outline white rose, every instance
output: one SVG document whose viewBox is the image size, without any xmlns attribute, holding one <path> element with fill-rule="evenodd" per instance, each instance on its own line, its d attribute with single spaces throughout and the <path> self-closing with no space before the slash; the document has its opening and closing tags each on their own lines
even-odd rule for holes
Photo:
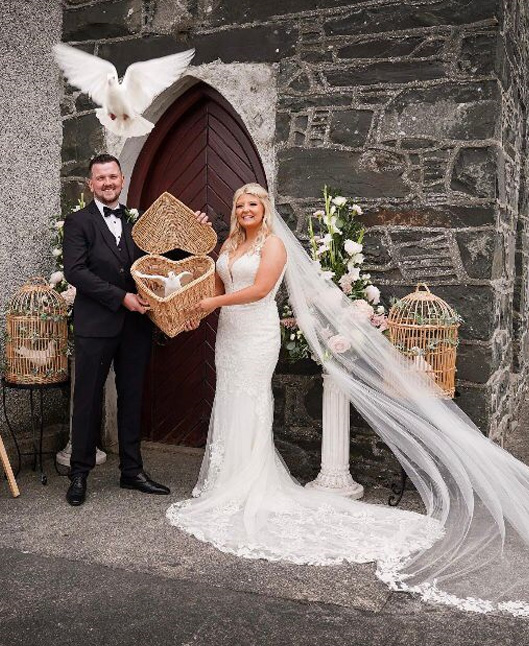
<svg viewBox="0 0 529 646">
<path fill-rule="evenodd" d="M 54 287 L 64 280 L 64 275 L 62 271 L 56 271 L 51 274 L 49 282 L 52 287 Z"/>
<path fill-rule="evenodd" d="M 351 208 L 351 212 L 352 211 L 354 215 L 362 215 L 363 213 L 363 212 L 360 206 L 353 204 Z"/>
<path fill-rule="evenodd" d="M 57 222 L 56 220 L 55 227 L 57 229 L 62 229 L 64 225 L 64 220 L 58 220 Z"/>
<path fill-rule="evenodd" d="M 351 342 L 347 338 L 342 335 L 337 334 L 333 336 L 328 339 L 327 344 L 332 353 L 341 354 L 347 351 L 351 348 Z"/>
<path fill-rule="evenodd" d="M 52 255 L 56 258 L 60 257 L 62 254 L 62 250 L 59 248 L 54 248 L 52 251 Z"/>
<path fill-rule="evenodd" d="M 351 281 L 351 282 L 355 282 L 359 280 L 360 274 L 360 269 L 357 267 L 352 266 L 354 267 L 349 268 L 348 275 Z"/>
<path fill-rule="evenodd" d="M 352 259 L 356 265 L 360 265 L 364 262 L 365 258 L 363 254 L 359 253 L 358 253 L 351 257 L 351 261 Z"/>
<path fill-rule="evenodd" d="M 342 207 L 346 204 L 347 200 L 347 198 L 341 196 L 337 196 L 332 199 L 332 203 L 338 207 Z"/>
<path fill-rule="evenodd" d="M 380 301 L 380 291 L 375 285 L 369 285 L 364 289 L 364 293 L 366 297 L 367 301 L 377 306 Z"/>
<path fill-rule="evenodd" d="M 354 241 L 350 240 L 346 240 L 344 244 L 345 251 L 346 251 L 349 256 L 352 256 L 361 253 L 363 249 L 363 245 Z"/>
</svg>

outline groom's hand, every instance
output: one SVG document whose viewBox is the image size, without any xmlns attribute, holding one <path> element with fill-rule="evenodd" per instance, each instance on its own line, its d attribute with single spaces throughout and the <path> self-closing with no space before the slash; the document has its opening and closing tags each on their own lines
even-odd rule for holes
<svg viewBox="0 0 529 646">
<path fill-rule="evenodd" d="M 147 311 L 149 304 L 138 296 L 137 294 L 127 293 L 123 300 L 123 304 L 128 310 L 138 312 L 143 314 Z"/>
<path fill-rule="evenodd" d="M 197 219 L 197 221 L 201 224 L 206 224 L 210 226 L 212 226 L 212 224 L 209 220 L 208 216 L 204 213 L 199 211 L 195 211 L 195 215 Z"/>
</svg>

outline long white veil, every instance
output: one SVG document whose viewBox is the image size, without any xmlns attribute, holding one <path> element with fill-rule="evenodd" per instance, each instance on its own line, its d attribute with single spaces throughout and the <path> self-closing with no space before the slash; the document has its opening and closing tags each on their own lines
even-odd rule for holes
<svg viewBox="0 0 529 646">
<path fill-rule="evenodd" d="M 429 378 L 414 368 L 368 320 L 359 316 L 351 302 L 332 281 L 325 279 L 281 217 L 277 213 L 273 230 L 284 242 L 288 255 L 286 278 L 290 301 L 297 321 L 314 354 L 372 428 L 395 454 L 420 494 L 429 515 L 443 524 L 446 534 L 431 547 L 411 558 L 378 564 L 377 575 L 395 589 L 414 591 L 424 598 L 479 612 L 501 611 L 529 617 L 529 468 L 483 435 L 468 417 L 450 400 L 442 399 Z"/>
</svg>

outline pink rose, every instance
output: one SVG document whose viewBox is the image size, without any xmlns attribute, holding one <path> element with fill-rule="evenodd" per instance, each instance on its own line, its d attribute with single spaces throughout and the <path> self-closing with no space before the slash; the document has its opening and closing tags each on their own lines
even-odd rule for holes
<svg viewBox="0 0 529 646">
<path fill-rule="evenodd" d="M 352 305 L 353 313 L 355 317 L 362 318 L 370 319 L 374 314 L 374 310 L 372 306 L 368 302 L 363 299 L 358 299 L 354 301 L 353 300 Z"/>
<path fill-rule="evenodd" d="M 73 305 L 76 293 L 76 289 L 73 285 L 69 285 L 67 289 L 62 292 L 60 294 L 70 308 Z"/>
<path fill-rule="evenodd" d="M 371 317 L 371 321 L 372 325 L 376 327 L 382 332 L 388 329 L 387 318 L 384 314 L 376 314 Z"/>
<path fill-rule="evenodd" d="M 351 343 L 345 336 L 339 335 L 335 335 L 328 339 L 327 344 L 332 353 L 341 354 L 345 352 L 351 348 Z"/>
<path fill-rule="evenodd" d="M 347 295 L 351 294 L 352 288 L 352 283 L 351 278 L 348 274 L 344 274 L 338 281 L 341 288 L 343 292 Z"/>
</svg>

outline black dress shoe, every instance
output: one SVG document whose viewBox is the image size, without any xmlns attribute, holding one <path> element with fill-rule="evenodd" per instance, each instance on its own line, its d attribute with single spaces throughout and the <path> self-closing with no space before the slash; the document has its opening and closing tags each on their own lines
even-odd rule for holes
<svg viewBox="0 0 529 646">
<path fill-rule="evenodd" d="M 170 494 L 169 488 L 152 480 L 145 472 L 141 472 L 135 476 L 127 476 L 121 475 L 120 482 L 120 487 L 126 489 L 132 489 L 140 491 L 144 493 L 162 495 L 166 495 Z"/>
<path fill-rule="evenodd" d="M 84 475 L 76 475 L 71 478 L 71 482 L 66 494 L 66 499 L 69 504 L 73 506 L 80 506 L 86 501 L 87 477 Z"/>
</svg>

